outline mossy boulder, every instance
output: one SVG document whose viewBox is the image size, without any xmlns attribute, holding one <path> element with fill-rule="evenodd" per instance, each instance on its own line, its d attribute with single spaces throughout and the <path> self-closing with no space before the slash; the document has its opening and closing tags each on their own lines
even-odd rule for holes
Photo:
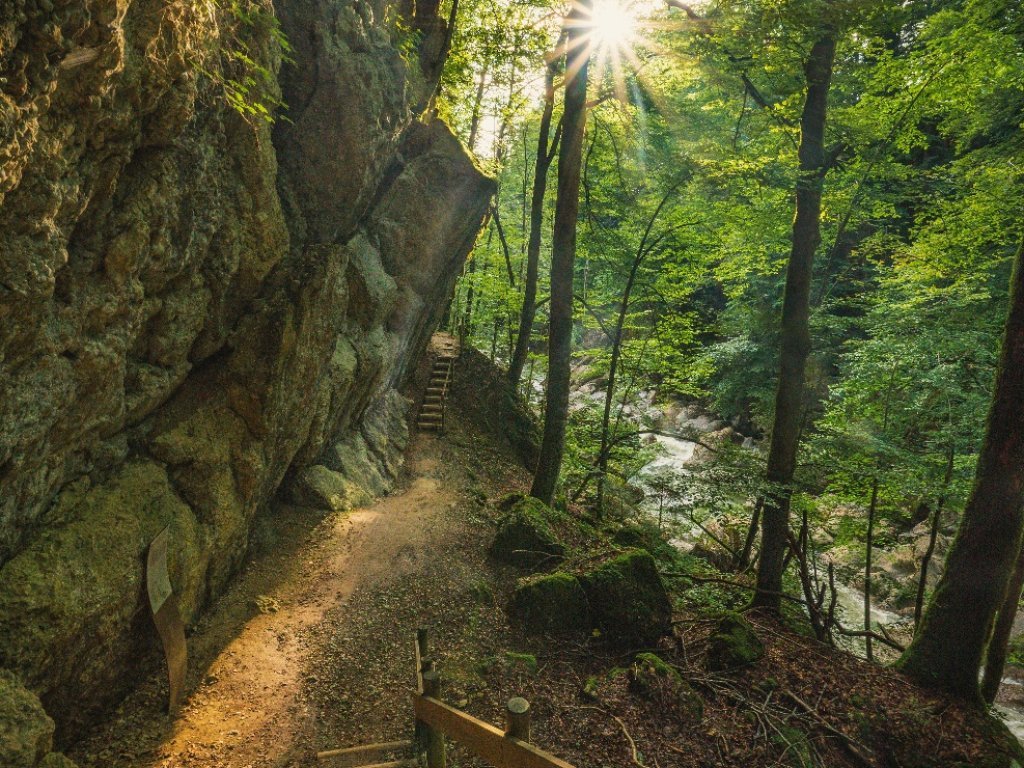
<svg viewBox="0 0 1024 768">
<path fill-rule="evenodd" d="M 764 646 L 755 633 L 750 623 L 737 613 L 728 613 L 721 620 L 710 638 L 707 661 L 708 668 L 713 671 L 723 671 L 737 669 L 755 663 L 764 656 Z"/>
<path fill-rule="evenodd" d="M 703 717 L 703 701 L 693 688 L 683 679 L 679 672 L 654 653 L 645 652 L 637 655 L 628 672 L 629 686 L 630 691 L 643 698 L 656 703 L 664 709 L 699 720 Z"/>
<path fill-rule="evenodd" d="M 554 635 L 587 634 L 591 627 L 587 597 L 579 580 L 572 574 L 558 572 L 550 574 L 540 575 L 520 580 L 512 597 L 509 612 L 512 617 L 520 622 L 524 630 L 531 634 L 550 634 Z"/>
<path fill-rule="evenodd" d="M 564 557 L 565 547 L 559 542 L 551 522 L 557 514 L 552 509 L 535 498 L 525 496 L 516 500 L 501 520 L 490 550 L 491 555 L 500 561 L 523 567 L 530 568 L 545 564 L 557 563 Z"/>
<path fill-rule="evenodd" d="M 35 768 L 51 750 L 55 725 L 52 719 L 47 715 L 38 698 L 24 687 L 16 676 L 5 670 L 0 670 L 0 765 L 12 768 Z"/>
<path fill-rule="evenodd" d="M 643 522 L 639 523 L 627 523 L 611 531 L 611 541 L 620 547 L 646 550 L 660 563 L 676 566 L 682 561 L 683 554 L 667 540 L 655 524 Z"/>
<path fill-rule="evenodd" d="M 652 644 L 670 631 L 672 611 L 670 600 L 651 554 L 645 550 L 631 549 L 623 552 L 583 575 L 580 579 L 587 597 L 593 623 L 604 638 L 614 644 L 629 645 L 641 645 Z"/>
</svg>

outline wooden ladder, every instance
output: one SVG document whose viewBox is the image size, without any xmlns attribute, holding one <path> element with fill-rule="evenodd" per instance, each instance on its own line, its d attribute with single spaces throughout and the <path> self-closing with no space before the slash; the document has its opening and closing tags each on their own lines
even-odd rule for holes
<svg viewBox="0 0 1024 768">
<path fill-rule="evenodd" d="M 453 348 L 442 348 L 438 353 L 432 365 L 431 374 L 417 421 L 417 428 L 422 431 L 433 431 L 440 434 L 444 431 L 446 410 L 446 401 L 451 385 L 454 372 L 454 365 L 457 355 Z"/>
</svg>

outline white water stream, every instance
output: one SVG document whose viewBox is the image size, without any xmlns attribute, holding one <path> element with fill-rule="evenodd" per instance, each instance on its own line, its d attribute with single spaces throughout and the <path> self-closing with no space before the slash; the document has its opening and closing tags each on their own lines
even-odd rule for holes
<svg viewBox="0 0 1024 768">
<path fill-rule="evenodd" d="M 687 473 L 689 464 L 693 461 L 696 446 L 693 442 L 662 435 L 654 435 L 661 452 L 640 472 L 639 485 L 646 491 L 652 491 L 643 480 L 667 472 Z M 1011 732 L 1024 744 L 1024 682 L 1012 677 L 1004 677 L 1001 695 L 1008 703 L 997 703 L 994 708 L 1004 720 Z M 848 627 L 859 627 L 862 621 L 864 596 L 863 592 L 849 585 L 836 582 L 837 612 L 844 625 Z M 667 425 L 673 430 L 694 430 L 706 433 L 714 422 L 704 415 L 685 417 L 681 415 L 672 425 Z M 906 622 L 906 618 L 874 604 L 871 611 L 872 623 L 885 627 Z M 684 530 L 673 543 L 684 549 L 691 549 L 701 534 L 700 528 L 694 524 L 688 532 Z M 865 652 L 863 639 L 854 638 L 843 644 L 848 650 L 862 656 Z M 658 517 L 660 502 L 656 493 L 650 493 L 646 509 L 653 517 Z"/>
</svg>

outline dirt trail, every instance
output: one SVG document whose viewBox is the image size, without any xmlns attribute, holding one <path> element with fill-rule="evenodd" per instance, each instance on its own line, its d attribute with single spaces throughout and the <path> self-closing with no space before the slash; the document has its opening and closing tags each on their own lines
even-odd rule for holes
<svg viewBox="0 0 1024 768">
<path fill-rule="evenodd" d="M 173 722 L 158 711 L 165 689 L 158 673 L 141 685 L 110 721 L 73 752 L 80 764 L 139 766 L 158 768 L 196 767 L 239 768 L 312 764 L 313 753 L 332 737 L 324 731 L 321 707 L 330 705 L 340 681 L 324 674 L 330 638 L 353 629 L 351 624 L 366 620 L 367 610 L 346 610 L 353 593 L 378 594 L 415 578 L 439 543 L 452 540 L 454 520 L 439 513 L 454 506 L 457 492 L 438 475 L 440 440 L 419 434 L 410 446 L 404 488 L 366 508 L 329 517 L 312 526 L 310 512 L 285 508 L 274 522 L 267 554 L 256 559 L 190 638 L 192 693 Z M 357 678 L 367 658 L 348 665 Z M 361 724 L 370 729 L 384 727 L 362 717 Z"/>
</svg>

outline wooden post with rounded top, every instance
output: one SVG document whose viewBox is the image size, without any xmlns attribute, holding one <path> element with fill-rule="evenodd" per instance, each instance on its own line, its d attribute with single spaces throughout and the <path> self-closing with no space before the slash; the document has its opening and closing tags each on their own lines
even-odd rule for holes
<svg viewBox="0 0 1024 768">
<path fill-rule="evenodd" d="M 507 702 L 506 709 L 507 722 L 506 735 L 527 742 L 531 742 L 530 727 L 530 706 L 528 701 L 521 697 L 514 697 Z"/>
</svg>

